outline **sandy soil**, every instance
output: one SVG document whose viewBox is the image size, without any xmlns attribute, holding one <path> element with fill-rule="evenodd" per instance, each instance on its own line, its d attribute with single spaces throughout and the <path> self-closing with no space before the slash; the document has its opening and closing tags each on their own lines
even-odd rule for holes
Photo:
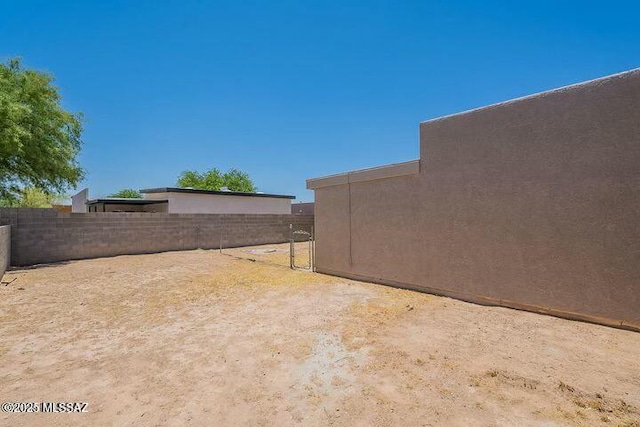
<svg viewBox="0 0 640 427">
<path fill-rule="evenodd" d="M 0 291 L 0 401 L 89 402 L 88 413 L 60 414 L 0 414 L 0 425 L 361 425 L 594 426 L 640 426 L 640 334 L 502 308 L 483 307 L 446 298 L 288 269 L 287 245 L 272 246 L 218 251 L 193 251 L 96 259 L 11 271 L 4 276 Z"/>
</svg>

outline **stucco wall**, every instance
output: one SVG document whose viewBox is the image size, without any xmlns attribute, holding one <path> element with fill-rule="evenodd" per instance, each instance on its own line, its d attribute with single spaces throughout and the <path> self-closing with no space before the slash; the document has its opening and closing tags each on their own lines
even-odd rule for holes
<svg viewBox="0 0 640 427">
<path fill-rule="evenodd" d="M 87 212 L 87 207 L 86 203 L 89 197 L 89 189 L 85 188 L 72 196 L 72 212 L 77 213 L 83 213 Z"/>
<path fill-rule="evenodd" d="M 23 265 L 127 254 L 150 253 L 176 250 L 205 249 L 233 247 L 284 242 L 289 241 L 289 224 L 294 224 L 295 228 L 309 231 L 313 223 L 313 217 L 301 215 L 193 214 L 143 213 L 63 213 L 50 209 L 0 208 L 0 224 L 12 224 L 12 238 L 11 265 Z"/>
<path fill-rule="evenodd" d="M 640 69 L 626 73 L 420 124 L 421 157 L 419 174 L 316 187 L 316 262 L 318 271 L 344 276 L 362 278 L 442 294 L 476 302 L 508 306 L 636 329 L 640 326 Z"/>
<path fill-rule="evenodd" d="M 242 196 L 186 193 L 159 192 L 157 193 L 144 193 L 144 199 L 165 199 L 169 200 L 169 213 L 201 213 L 224 214 L 235 214 L 239 213 L 252 214 L 291 214 L 291 199 L 285 198 L 256 197 Z"/>
<path fill-rule="evenodd" d="M 8 224 L 4 226 L 0 226 L 0 281 L 6 270 L 10 266 L 11 246 L 11 228 Z"/>
</svg>

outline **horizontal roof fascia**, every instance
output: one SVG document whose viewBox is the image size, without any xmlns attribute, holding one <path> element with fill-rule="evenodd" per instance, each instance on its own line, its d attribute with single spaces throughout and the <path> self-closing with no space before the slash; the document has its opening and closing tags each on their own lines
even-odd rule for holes
<svg viewBox="0 0 640 427">
<path fill-rule="evenodd" d="M 350 183 L 355 183 L 411 175 L 419 173 L 420 163 L 419 159 L 411 161 L 372 168 L 358 170 L 340 174 L 317 178 L 307 180 L 307 189 L 313 189 Z"/>
<path fill-rule="evenodd" d="M 106 198 L 102 199 L 94 199 L 86 201 L 85 204 L 89 205 L 94 204 L 100 203 L 109 204 L 153 204 L 166 203 L 169 201 L 165 199 L 150 199 L 128 198 Z"/>
</svg>

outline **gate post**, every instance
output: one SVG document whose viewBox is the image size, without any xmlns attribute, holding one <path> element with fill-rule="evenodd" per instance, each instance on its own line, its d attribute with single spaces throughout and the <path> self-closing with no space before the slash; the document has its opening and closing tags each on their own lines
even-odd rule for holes
<svg viewBox="0 0 640 427">
<path fill-rule="evenodd" d="M 289 234 L 290 240 L 289 238 L 290 246 L 290 268 L 294 270 L 294 242 L 293 225 L 289 223 Z"/>
<path fill-rule="evenodd" d="M 311 239 L 311 263 L 310 261 L 311 267 L 311 271 L 316 271 L 316 237 L 313 233 L 313 224 L 311 227 L 311 236 L 309 236 L 309 239 Z"/>
</svg>

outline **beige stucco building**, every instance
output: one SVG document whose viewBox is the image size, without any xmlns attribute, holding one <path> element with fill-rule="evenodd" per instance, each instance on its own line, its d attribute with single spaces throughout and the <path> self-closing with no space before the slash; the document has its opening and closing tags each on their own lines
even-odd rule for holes
<svg viewBox="0 0 640 427">
<path fill-rule="evenodd" d="M 256 193 L 250 193 L 227 191 L 213 191 L 178 188 L 165 187 L 141 190 L 143 197 L 139 199 L 129 199 L 111 198 L 89 199 L 88 190 L 83 190 L 71 198 L 73 212 L 154 212 L 177 213 L 206 214 L 291 214 L 291 202 L 296 196 Z"/>
<path fill-rule="evenodd" d="M 228 191 L 211 191 L 180 188 L 158 188 L 141 190 L 144 200 L 167 200 L 169 213 L 206 213 L 229 214 L 241 213 L 248 214 L 291 214 L 291 200 L 295 199 L 295 196 L 258 193 L 248 193 Z"/>
<path fill-rule="evenodd" d="M 395 285 L 485 304 L 500 305 L 640 330 L 640 69 L 420 123 L 420 160 L 310 180 L 306 185 L 315 192 L 316 267 L 319 272 Z"/>
</svg>

